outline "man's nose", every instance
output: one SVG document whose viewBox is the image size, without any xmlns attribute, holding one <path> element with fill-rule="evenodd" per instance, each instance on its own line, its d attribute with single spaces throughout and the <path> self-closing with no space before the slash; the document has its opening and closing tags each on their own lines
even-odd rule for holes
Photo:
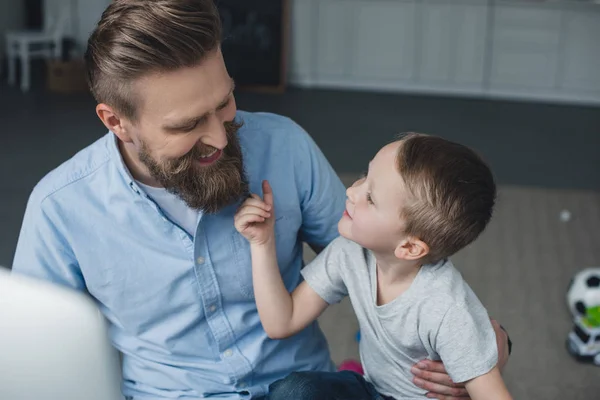
<svg viewBox="0 0 600 400">
<path fill-rule="evenodd" d="M 227 133 L 226 129 L 223 123 L 220 119 L 214 116 L 210 120 L 210 124 L 208 133 L 202 138 L 202 143 L 219 149 L 223 149 L 228 145 Z"/>
</svg>

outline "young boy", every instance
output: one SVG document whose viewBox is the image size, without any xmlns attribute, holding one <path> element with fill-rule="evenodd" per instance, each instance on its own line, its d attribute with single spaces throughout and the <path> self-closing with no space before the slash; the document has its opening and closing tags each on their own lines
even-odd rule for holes
<svg viewBox="0 0 600 400">
<path fill-rule="evenodd" d="M 254 194 L 239 209 L 235 218 L 236 229 L 251 243 L 254 291 L 260 319 L 267 334 L 274 339 L 286 338 L 300 331 L 319 316 L 329 304 L 334 304 L 349 296 L 358 319 L 361 331 L 360 352 L 366 377 L 350 372 L 331 373 L 299 372 L 271 385 L 269 399 L 422 399 L 427 392 L 413 385 L 410 367 L 423 358 L 441 360 L 455 383 L 464 383 L 472 400 L 511 399 L 497 368 L 497 348 L 494 333 L 486 310 L 448 258 L 477 238 L 491 218 L 496 194 L 495 182 L 487 165 L 470 149 L 437 137 L 418 134 L 409 134 L 381 149 L 370 163 L 367 175 L 347 190 L 347 207 L 338 225 L 341 237 L 335 240 L 311 263 L 302 270 L 304 281 L 290 294 L 284 285 L 277 263 L 274 228 L 275 215 L 273 194 L 267 181 L 263 183 L 263 199 Z"/>
</svg>

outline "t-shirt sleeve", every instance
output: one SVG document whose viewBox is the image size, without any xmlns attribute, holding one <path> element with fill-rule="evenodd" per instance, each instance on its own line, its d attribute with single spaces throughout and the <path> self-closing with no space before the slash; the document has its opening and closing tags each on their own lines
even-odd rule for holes
<svg viewBox="0 0 600 400">
<path fill-rule="evenodd" d="M 488 315 L 484 307 L 480 303 L 475 305 L 463 304 L 452 305 L 443 316 L 435 341 L 435 349 L 453 381 L 458 383 L 467 381 L 487 373 L 496 365 L 498 359 L 496 337 Z"/>
<path fill-rule="evenodd" d="M 342 240 L 336 239 L 327 247 L 309 264 L 301 271 L 303 278 L 312 289 L 325 301 L 329 304 L 334 304 L 339 302 L 348 295 L 348 291 L 343 279 L 342 262 Z"/>
</svg>

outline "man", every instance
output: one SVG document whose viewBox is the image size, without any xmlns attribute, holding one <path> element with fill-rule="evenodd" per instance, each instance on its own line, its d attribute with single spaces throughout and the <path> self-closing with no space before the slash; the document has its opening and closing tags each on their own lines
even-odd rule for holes
<svg viewBox="0 0 600 400">
<path fill-rule="evenodd" d="M 278 258 L 288 290 L 299 284 L 303 241 L 321 249 L 337 236 L 336 223 L 344 208 L 345 188 L 311 138 L 289 119 L 270 114 L 236 112 L 233 83 L 226 70 L 219 46 L 221 30 L 218 14 L 211 0 L 118 0 L 109 6 L 89 40 L 86 59 L 91 89 L 98 103 L 95 111 L 110 132 L 49 174 L 36 186 L 29 200 L 12 270 L 90 293 L 110 323 L 111 342 L 123 353 L 123 394 L 132 399 L 193 398 L 255 399 L 265 394 L 270 383 L 296 370 L 333 370 L 325 338 L 315 323 L 288 340 L 270 341 L 261 326 L 254 301 L 249 247 L 233 226 L 233 214 L 249 192 L 258 192 L 262 180 L 267 178 L 276 189 Z M 463 389 L 453 386 L 440 363 L 418 373 L 425 388 L 441 393 L 463 395 Z M 501 354 L 505 354 L 505 336 L 497 329 Z"/>
</svg>

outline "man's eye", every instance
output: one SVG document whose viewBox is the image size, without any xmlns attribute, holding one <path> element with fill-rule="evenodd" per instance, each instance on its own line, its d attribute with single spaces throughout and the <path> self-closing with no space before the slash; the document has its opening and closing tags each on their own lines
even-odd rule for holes
<svg viewBox="0 0 600 400">
<path fill-rule="evenodd" d="M 374 204 L 372 200 L 371 194 L 369 193 L 367 193 L 367 199 L 368 203 L 373 204 Z"/>
<path fill-rule="evenodd" d="M 194 124 L 189 126 L 182 129 L 180 130 L 183 132 L 190 132 L 196 128 L 198 124 L 196 123 Z"/>
<path fill-rule="evenodd" d="M 230 100 L 227 100 L 227 101 L 218 107 L 218 109 L 219 111 L 224 109 L 230 104 Z"/>
</svg>

